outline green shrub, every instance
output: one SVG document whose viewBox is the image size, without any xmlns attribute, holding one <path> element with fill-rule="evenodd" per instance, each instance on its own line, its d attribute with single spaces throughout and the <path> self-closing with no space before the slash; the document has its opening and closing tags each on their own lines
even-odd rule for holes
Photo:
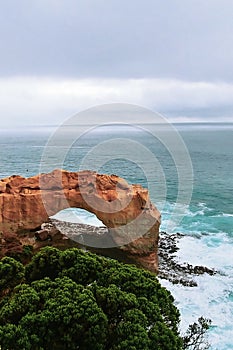
<svg viewBox="0 0 233 350">
<path fill-rule="evenodd" d="M 105 258 L 74 248 L 63 251 L 50 247 L 46 247 L 33 257 L 30 263 L 24 269 L 23 265 L 10 258 L 5 258 L 0 261 L 0 285 L 11 289 L 7 296 L 2 294 L 0 305 L 0 343 L 1 349 L 33 350 L 46 349 L 117 350 L 171 350 L 181 350 L 183 346 L 183 341 L 178 331 L 180 316 L 171 293 L 161 286 L 155 275 L 130 265 L 125 265 L 114 260 Z M 7 278 L 4 271 L 8 271 Z"/>
</svg>

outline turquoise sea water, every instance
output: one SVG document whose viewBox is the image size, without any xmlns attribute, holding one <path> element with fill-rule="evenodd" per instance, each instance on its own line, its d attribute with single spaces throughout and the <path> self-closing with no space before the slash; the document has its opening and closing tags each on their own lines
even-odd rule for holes
<svg viewBox="0 0 233 350">
<path fill-rule="evenodd" d="M 186 203 L 183 199 L 178 203 L 180 220 L 173 228 L 173 232 L 180 232 L 186 235 L 180 242 L 179 260 L 199 265 L 204 265 L 214 268 L 221 273 L 214 276 L 203 276 L 197 277 L 198 287 L 192 288 L 171 285 L 168 281 L 161 281 L 174 295 L 182 315 L 182 330 L 202 315 L 212 319 L 213 325 L 209 333 L 209 338 L 212 350 L 226 350 L 233 349 L 233 124 L 180 124 L 175 126 L 184 140 L 192 162 L 194 178 L 189 183 L 192 195 L 190 203 Z M 45 164 L 44 153 L 44 148 L 54 128 L 43 128 L 23 130 L 0 130 L 0 178 L 15 174 L 26 176 L 31 176 L 40 172 L 41 168 L 49 170 L 60 167 L 76 171 L 87 167 L 99 172 L 119 175 L 131 183 L 139 183 L 149 188 L 152 201 L 157 205 L 162 214 L 161 230 L 167 230 L 178 195 L 180 177 L 176 162 L 165 146 L 152 135 L 138 128 L 128 127 L 105 126 L 82 136 L 68 147 L 65 142 L 50 144 L 49 164 Z M 151 156 L 145 156 L 144 147 L 151 152 Z M 185 173 L 187 164 L 183 163 L 180 169 Z M 67 218 L 72 214 L 68 211 L 64 216 Z M 85 216 L 86 221 L 94 220 Z M 62 161 L 60 155 L 65 150 Z M 126 140 L 121 148 L 122 139 Z M 130 145 L 127 140 L 134 143 Z M 65 137 L 70 137 L 68 132 Z"/>
</svg>

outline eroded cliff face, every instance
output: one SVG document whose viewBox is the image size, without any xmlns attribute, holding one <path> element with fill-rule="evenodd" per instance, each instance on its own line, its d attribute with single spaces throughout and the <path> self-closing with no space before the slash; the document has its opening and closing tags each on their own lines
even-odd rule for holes
<svg viewBox="0 0 233 350">
<path fill-rule="evenodd" d="M 8 233 L 17 233 L 20 240 L 20 232 L 27 230 L 33 230 L 40 226 L 43 222 L 48 222 L 49 217 L 64 209 L 69 207 L 82 208 L 95 214 L 109 229 L 109 234 L 113 242 L 113 246 L 117 247 L 124 254 L 131 257 L 137 263 L 151 271 L 156 271 L 158 267 L 157 251 L 160 220 L 160 213 L 152 203 L 149 198 L 148 190 L 143 188 L 139 185 L 129 185 L 126 181 L 115 175 L 102 175 L 91 171 L 71 172 L 60 170 L 54 170 L 52 173 L 38 175 L 30 178 L 24 178 L 20 176 L 13 176 L 0 180 L 0 230 L 5 235 Z M 98 249 L 98 241 L 96 246 Z"/>
</svg>

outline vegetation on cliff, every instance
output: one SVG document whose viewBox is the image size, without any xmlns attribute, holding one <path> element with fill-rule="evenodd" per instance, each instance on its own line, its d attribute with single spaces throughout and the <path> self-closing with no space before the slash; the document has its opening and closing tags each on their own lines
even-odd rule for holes
<svg viewBox="0 0 233 350">
<path fill-rule="evenodd" d="M 2 349 L 79 349 L 144 350 L 148 349 L 177 350 L 182 348 L 182 340 L 178 332 L 179 313 L 173 302 L 173 297 L 166 289 L 161 286 L 153 274 L 129 265 L 124 265 L 116 261 L 85 252 L 76 248 L 63 251 L 50 247 L 46 247 L 33 257 L 31 262 L 24 267 L 20 262 L 8 257 L 2 259 L 0 263 L 1 292 L 0 313 L 0 343 Z"/>
<path fill-rule="evenodd" d="M 132 266 L 122 264 L 115 260 L 105 258 L 74 248 L 62 251 L 51 247 L 45 247 L 32 258 L 31 262 L 24 266 L 18 261 L 10 257 L 3 258 L 0 262 L 0 348 L 4 350 L 8 349 L 27 350 L 55 349 L 110 350 L 171 350 L 189 349 L 202 349 L 194 344 L 200 345 L 200 334 L 206 326 L 204 322 L 201 328 L 197 325 L 189 329 L 187 336 L 182 338 L 178 330 L 180 316 L 171 293 L 161 286 L 154 274 Z"/>
</svg>

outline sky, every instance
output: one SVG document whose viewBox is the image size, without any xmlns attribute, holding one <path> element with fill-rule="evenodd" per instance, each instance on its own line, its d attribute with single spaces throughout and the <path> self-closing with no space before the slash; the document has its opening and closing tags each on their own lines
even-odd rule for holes
<svg viewBox="0 0 233 350">
<path fill-rule="evenodd" d="M 0 122 L 2 127 L 51 124 L 59 124 L 72 115 L 82 110 L 99 104 L 112 103 L 132 103 L 163 113 L 171 122 L 202 121 L 233 121 L 233 0 L 107 0 L 0 0 Z"/>
</svg>

